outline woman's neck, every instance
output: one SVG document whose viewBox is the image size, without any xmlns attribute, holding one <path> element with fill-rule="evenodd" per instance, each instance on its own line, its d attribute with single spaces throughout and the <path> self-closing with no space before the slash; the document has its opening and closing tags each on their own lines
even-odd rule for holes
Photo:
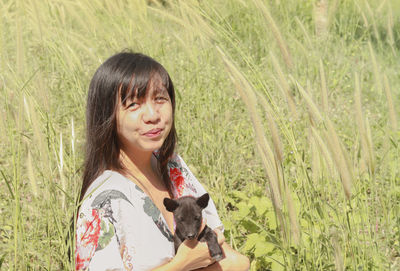
<svg viewBox="0 0 400 271">
<path fill-rule="evenodd" d="M 136 180 L 133 181 L 138 181 L 141 186 L 144 186 L 145 189 L 149 189 L 151 186 L 155 188 L 160 188 L 160 180 L 158 172 L 157 166 L 153 152 L 141 152 L 129 153 L 121 150 L 120 157 L 121 161 L 126 168 L 129 174 Z"/>
</svg>

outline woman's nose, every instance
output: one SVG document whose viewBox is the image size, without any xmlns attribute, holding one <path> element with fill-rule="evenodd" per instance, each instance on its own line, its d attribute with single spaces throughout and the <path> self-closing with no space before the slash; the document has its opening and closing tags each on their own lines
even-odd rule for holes
<svg viewBox="0 0 400 271">
<path fill-rule="evenodd" d="M 157 109 L 155 105 L 150 102 L 147 102 L 145 106 L 143 114 L 143 118 L 144 122 L 155 122 L 159 120 L 159 114 Z"/>
</svg>

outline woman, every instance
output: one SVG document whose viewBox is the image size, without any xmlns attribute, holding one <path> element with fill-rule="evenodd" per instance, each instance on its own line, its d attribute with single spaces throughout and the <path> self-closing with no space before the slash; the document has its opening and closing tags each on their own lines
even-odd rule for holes
<svg viewBox="0 0 400 271">
<path fill-rule="evenodd" d="M 162 202 L 165 197 L 176 198 L 186 195 L 199 196 L 206 192 L 190 171 L 182 159 L 174 153 L 176 134 L 174 123 L 175 95 L 172 82 L 166 70 L 152 58 L 144 55 L 124 52 L 112 56 L 101 65 L 94 75 L 89 88 L 86 117 L 87 121 L 87 135 L 85 168 L 80 199 L 82 203 L 78 212 L 75 256 L 77 270 L 197 270 L 246 270 L 250 267 L 248 259 L 225 244 L 222 232 L 223 227 L 212 199 L 203 214 L 208 225 L 215 230 L 226 257 L 216 264 L 210 257 L 206 243 L 188 240 L 182 243 L 175 256 L 172 237 L 174 230 L 173 215 L 165 209 Z"/>
</svg>

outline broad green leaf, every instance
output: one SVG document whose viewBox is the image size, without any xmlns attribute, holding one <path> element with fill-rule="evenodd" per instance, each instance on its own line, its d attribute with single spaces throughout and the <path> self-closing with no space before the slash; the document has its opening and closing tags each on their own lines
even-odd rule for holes
<svg viewBox="0 0 400 271">
<path fill-rule="evenodd" d="M 250 209 L 248 205 L 249 204 L 247 204 L 243 202 L 239 202 L 236 206 L 238 209 L 239 210 L 235 212 L 235 213 L 239 219 L 243 219 L 245 217 L 250 213 Z"/>
<path fill-rule="evenodd" d="M 225 230 L 229 230 L 231 229 L 233 224 L 232 221 L 233 220 L 223 220 L 223 223 Z"/>
<path fill-rule="evenodd" d="M 260 240 L 256 243 L 254 253 L 255 257 L 261 257 L 266 255 L 271 252 L 272 252 L 275 247 L 274 244 L 271 243 L 264 240 Z"/>
<path fill-rule="evenodd" d="M 234 190 L 233 192 L 232 190 L 232 196 L 245 201 L 248 200 L 248 195 L 241 191 Z"/>
<path fill-rule="evenodd" d="M 260 230 L 259 226 L 258 226 L 252 221 L 248 219 L 243 219 L 241 223 L 245 229 L 249 231 L 251 233 L 258 232 Z"/>
<path fill-rule="evenodd" d="M 272 229 L 276 229 L 277 225 L 275 213 L 272 211 L 268 211 L 265 216 L 268 220 L 269 228 Z"/>
<path fill-rule="evenodd" d="M 283 271 L 285 270 L 285 266 L 283 256 L 279 254 L 277 254 L 273 256 L 274 260 L 272 262 L 271 269 L 274 271 Z"/>
<path fill-rule="evenodd" d="M 257 216 L 260 216 L 264 214 L 268 209 L 272 210 L 272 204 L 270 200 L 268 198 L 264 197 L 261 198 L 259 197 L 254 196 L 250 198 L 249 203 L 251 205 L 255 206 L 255 208 Z"/>
<path fill-rule="evenodd" d="M 260 239 L 260 235 L 257 233 L 254 233 L 247 235 L 247 239 L 245 244 L 244 246 L 244 250 L 246 251 L 250 251 L 256 244 Z"/>
</svg>

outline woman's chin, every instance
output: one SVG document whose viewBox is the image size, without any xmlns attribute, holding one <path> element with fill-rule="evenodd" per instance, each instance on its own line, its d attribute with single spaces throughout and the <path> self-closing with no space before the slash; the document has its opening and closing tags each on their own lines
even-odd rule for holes
<svg viewBox="0 0 400 271">
<path fill-rule="evenodd" d="M 147 143 L 142 145 L 142 150 L 145 151 L 153 152 L 161 148 L 162 144 L 162 142 L 145 142 Z"/>
<path fill-rule="evenodd" d="M 154 151 L 160 149 L 164 142 L 166 136 L 160 135 L 159 137 L 151 138 L 145 138 L 141 143 L 143 149 L 149 151 Z"/>
</svg>

